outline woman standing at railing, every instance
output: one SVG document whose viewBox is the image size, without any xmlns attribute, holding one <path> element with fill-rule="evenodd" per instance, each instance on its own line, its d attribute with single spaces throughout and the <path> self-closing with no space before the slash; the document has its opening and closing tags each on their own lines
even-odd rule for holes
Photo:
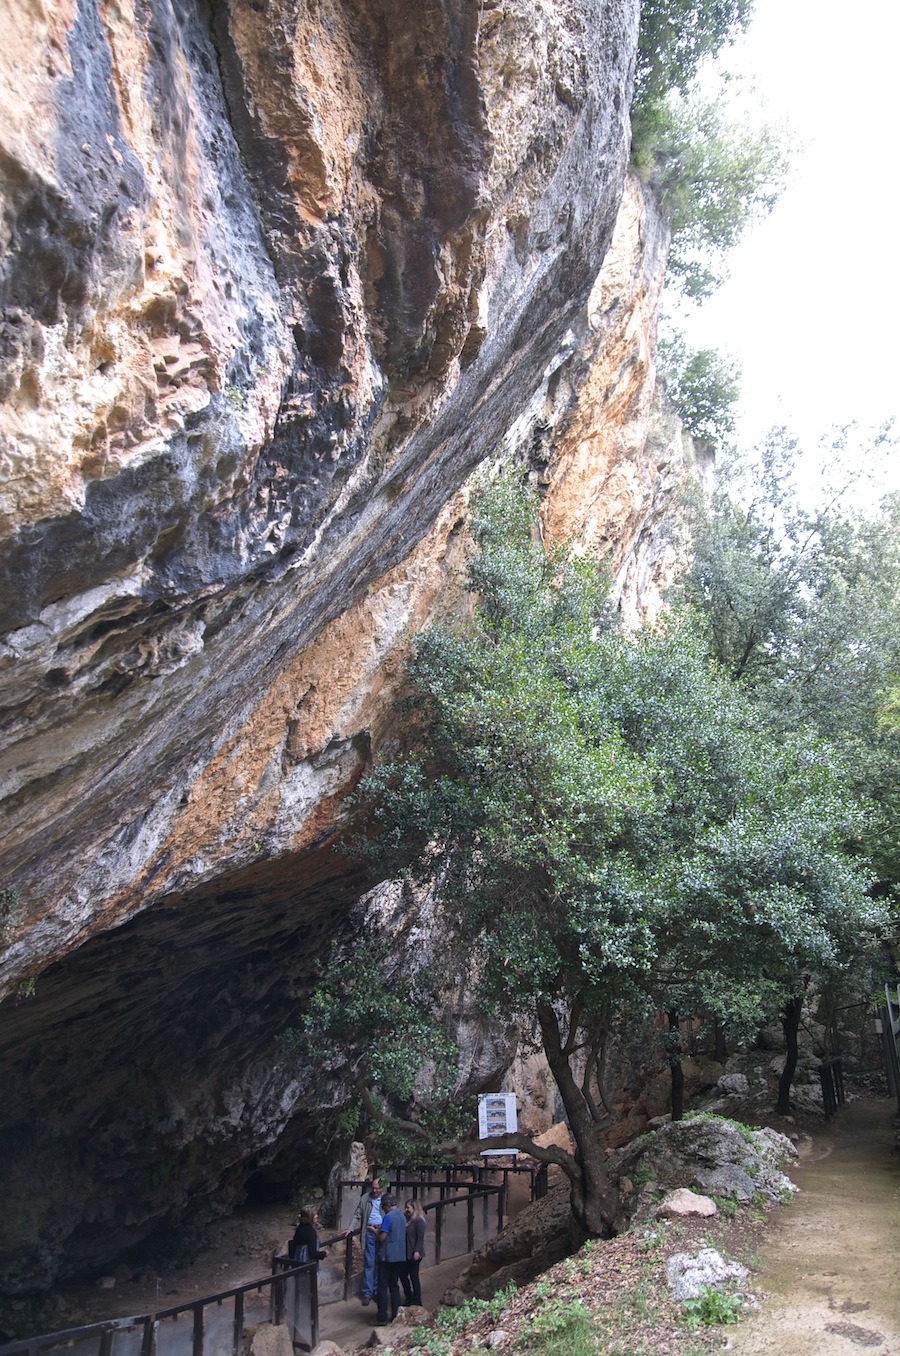
<svg viewBox="0 0 900 1356">
<path fill-rule="evenodd" d="M 327 1256 L 326 1250 L 321 1249 L 317 1232 L 318 1222 L 318 1215 L 315 1207 L 305 1206 L 299 1212 L 297 1227 L 288 1249 L 289 1256 L 296 1262 L 313 1261 L 319 1262 Z"/>
<path fill-rule="evenodd" d="M 422 1305 L 419 1271 L 424 1255 L 424 1242 L 426 1222 L 424 1211 L 416 1199 L 408 1199 L 405 1204 L 404 1212 L 406 1219 L 406 1265 L 401 1277 L 406 1305 Z"/>
</svg>

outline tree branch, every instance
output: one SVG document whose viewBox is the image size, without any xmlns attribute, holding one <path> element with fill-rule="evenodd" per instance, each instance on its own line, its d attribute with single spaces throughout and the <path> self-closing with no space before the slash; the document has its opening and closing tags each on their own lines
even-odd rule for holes
<svg viewBox="0 0 900 1356">
<path fill-rule="evenodd" d="M 438 1146 L 440 1151 L 445 1152 L 455 1149 L 467 1151 L 471 1149 L 480 1152 L 485 1149 L 518 1149 L 541 1162 L 557 1166 L 573 1181 L 581 1181 L 581 1170 L 573 1156 L 557 1146 L 541 1146 L 527 1136 L 519 1132 L 513 1132 L 505 1135 L 476 1140 L 456 1141 Z"/>
</svg>

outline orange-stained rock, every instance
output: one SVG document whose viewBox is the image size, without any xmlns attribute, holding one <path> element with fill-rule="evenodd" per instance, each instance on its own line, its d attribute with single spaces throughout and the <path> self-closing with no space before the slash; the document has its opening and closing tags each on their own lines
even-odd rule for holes
<svg viewBox="0 0 900 1356">
<path fill-rule="evenodd" d="M 4 822 L 0 884 L 19 893 L 0 954 L 3 1164 L 0 1281 L 12 1293 L 107 1265 L 166 1230 L 228 1210 L 252 1176 L 280 1181 L 327 1154 L 312 1112 L 341 1099 L 341 1089 L 290 1066 L 282 1037 L 298 1019 L 323 947 L 340 931 L 356 947 L 367 911 L 380 911 L 398 936 L 413 926 L 402 894 L 376 893 L 360 908 L 361 871 L 334 847 L 350 794 L 376 747 L 394 747 L 404 732 L 395 708 L 410 632 L 460 607 L 469 473 L 501 449 L 528 462 L 546 489 L 545 529 L 608 551 L 629 616 L 649 616 L 680 548 L 669 508 L 686 463 L 678 432 L 653 412 L 654 312 L 665 260 L 666 232 L 638 185 L 624 187 L 637 0 L 422 0 L 222 0 L 210 9 L 191 0 L 0 0 L 0 770 Z M 516 1034 L 464 1009 L 471 1037 L 461 1079 L 477 1087 L 508 1065 Z M 554 1119 L 549 1094 L 534 1124 Z"/>
</svg>

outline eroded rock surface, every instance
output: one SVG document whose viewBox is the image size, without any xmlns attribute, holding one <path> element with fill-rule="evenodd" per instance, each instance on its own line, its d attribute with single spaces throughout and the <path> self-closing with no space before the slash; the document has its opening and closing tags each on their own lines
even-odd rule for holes
<svg viewBox="0 0 900 1356">
<path fill-rule="evenodd" d="M 797 1189 L 781 1169 L 780 1163 L 797 1159 L 797 1149 L 787 1137 L 767 1128 L 753 1130 L 739 1123 L 716 1116 L 701 1115 L 665 1125 L 640 1137 L 618 1153 L 615 1166 L 619 1175 L 643 1181 L 645 1187 L 629 1205 L 630 1210 L 639 1212 L 660 1185 L 669 1188 L 698 1186 L 705 1193 L 743 1201 L 750 1200 L 757 1192 L 771 1202 L 781 1202 Z"/>
<path fill-rule="evenodd" d="M 655 311 L 668 234 L 639 184 L 624 187 L 637 0 L 423 0 L 222 0 L 209 9 L 193 0 L 6 1 L 0 8 L 2 263 L 0 267 L 0 787 L 5 811 L 0 880 L 19 900 L 2 921 L 0 1040 L 4 1079 L 0 1280 L 13 1291 L 96 1270 L 174 1226 L 228 1209 L 253 1174 L 288 1175 L 315 1144 L 314 1101 L 331 1095 L 282 1065 L 277 1037 L 297 1018 L 319 949 L 345 921 L 362 888 L 355 867 L 331 848 L 343 803 L 377 746 L 390 738 L 406 633 L 459 604 L 456 576 L 466 550 L 466 477 L 483 458 L 506 446 L 544 484 L 547 529 L 609 549 L 628 610 L 646 616 L 680 549 L 668 506 L 687 465 L 680 430 L 655 404 Z M 471 1086 L 506 1055 L 486 1037 Z"/>
</svg>

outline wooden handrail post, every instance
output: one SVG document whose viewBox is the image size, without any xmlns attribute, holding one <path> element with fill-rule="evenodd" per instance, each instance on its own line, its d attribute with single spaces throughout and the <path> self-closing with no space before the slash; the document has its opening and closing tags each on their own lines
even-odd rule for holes
<svg viewBox="0 0 900 1356">
<path fill-rule="evenodd" d="M 203 1303 L 192 1305 L 193 1323 L 193 1339 L 192 1344 L 193 1352 L 193 1356 L 203 1356 L 204 1332 L 204 1322 Z"/>
<path fill-rule="evenodd" d="M 310 1290 L 311 1340 L 311 1345 L 314 1350 L 318 1344 L 319 1338 L 317 1276 L 316 1268 L 312 1268 L 308 1273 Z"/>
</svg>

